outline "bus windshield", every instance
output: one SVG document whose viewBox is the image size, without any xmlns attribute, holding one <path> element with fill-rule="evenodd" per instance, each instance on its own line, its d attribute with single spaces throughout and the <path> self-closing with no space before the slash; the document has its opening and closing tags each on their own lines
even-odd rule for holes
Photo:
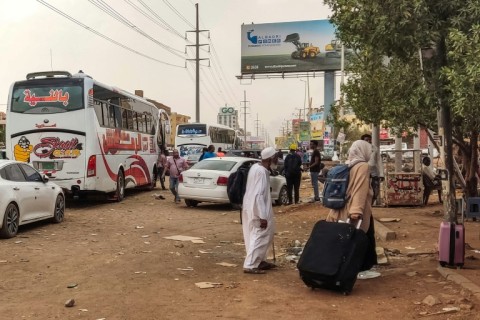
<svg viewBox="0 0 480 320">
<path fill-rule="evenodd" d="M 42 81 L 25 81 L 16 83 L 13 89 L 12 96 L 11 112 L 20 113 L 30 113 L 34 114 L 39 113 L 44 114 L 59 113 L 77 110 L 84 108 L 83 89 L 83 82 L 76 79 L 57 79 L 47 80 L 43 79 Z"/>
</svg>

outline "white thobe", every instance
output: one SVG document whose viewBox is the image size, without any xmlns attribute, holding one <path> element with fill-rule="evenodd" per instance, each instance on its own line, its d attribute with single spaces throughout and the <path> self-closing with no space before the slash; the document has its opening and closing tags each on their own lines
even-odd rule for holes
<svg viewBox="0 0 480 320">
<path fill-rule="evenodd" d="M 246 192 L 244 196 L 242 211 L 242 223 L 244 239 L 246 250 L 246 257 L 244 263 L 244 268 L 257 268 L 261 261 L 265 261 L 267 257 L 267 251 L 272 242 L 274 234 L 274 224 L 272 203 L 270 189 L 270 172 L 260 164 L 254 164 L 249 171 L 246 188 Z M 260 219 L 267 220 L 268 226 L 264 229 L 260 228 Z"/>
</svg>

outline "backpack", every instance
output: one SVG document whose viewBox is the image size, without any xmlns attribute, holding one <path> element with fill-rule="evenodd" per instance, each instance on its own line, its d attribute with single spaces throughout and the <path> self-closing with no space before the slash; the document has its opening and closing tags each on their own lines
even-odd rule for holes
<svg viewBox="0 0 480 320">
<path fill-rule="evenodd" d="M 301 173 L 301 169 L 302 161 L 301 157 L 297 154 L 291 154 L 291 153 L 286 156 L 284 163 L 285 172 L 285 176 L 292 176 L 297 175 Z"/>
<path fill-rule="evenodd" d="M 244 194 L 245 194 L 248 175 L 250 169 L 250 165 L 249 167 L 241 167 L 236 171 L 231 174 L 228 179 L 227 188 L 227 193 L 230 203 L 237 205 L 242 205 L 243 203 Z"/>
<path fill-rule="evenodd" d="M 332 209 L 340 209 L 344 207 L 348 201 L 347 192 L 349 181 L 349 177 L 350 169 L 348 165 L 337 165 L 328 171 L 323 191 L 322 200 L 323 206 Z"/>
</svg>

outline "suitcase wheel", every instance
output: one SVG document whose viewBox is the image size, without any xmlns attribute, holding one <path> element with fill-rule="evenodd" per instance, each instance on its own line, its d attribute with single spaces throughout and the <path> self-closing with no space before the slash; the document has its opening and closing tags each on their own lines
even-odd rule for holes
<svg viewBox="0 0 480 320">
<path fill-rule="evenodd" d="M 441 261 L 439 262 L 441 267 L 445 267 L 446 266 L 446 262 Z"/>
</svg>

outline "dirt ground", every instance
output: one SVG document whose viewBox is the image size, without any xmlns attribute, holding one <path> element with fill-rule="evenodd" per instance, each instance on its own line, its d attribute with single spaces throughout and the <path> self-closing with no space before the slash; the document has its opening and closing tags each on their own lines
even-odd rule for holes
<svg viewBox="0 0 480 320">
<path fill-rule="evenodd" d="M 157 189 L 151 192 L 130 192 L 122 203 L 107 202 L 102 199 L 90 199 L 86 202 L 68 202 L 65 222 L 57 225 L 44 222 L 22 227 L 17 238 L 0 241 L 0 319 L 237 319 L 459 319 L 480 319 L 475 298 L 456 284 L 444 280 L 436 270 L 437 266 L 435 251 L 438 228 L 442 217 L 437 197 L 431 196 L 432 205 L 420 208 L 374 208 L 375 218 L 390 217 L 401 218 L 400 222 L 384 224 L 396 232 L 399 239 L 386 242 L 378 241 L 378 245 L 398 253 L 389 257 L 389 264 L 377 268 L 382 277 L 365 280 L 358 280 L 351 295 L 345 296 L 332 292 L 308 289 L 299 278 L 295 263 L 287 261 L 284 254 L 295 240 L 306 241 L 315 222 L 326 216 L 327 210 L 319 204 L 304 203 L 287 207 L 275 206 L 277 229 L 275 240 L 278 268 L 263 275 L 249 275 L 242 272 L 244 254 L 243 239 L 238 212 L 224 205 L 201 204 L 196 208 L 187 208 L 184 204 L 176 205 L 170 192 Z M 467 269 L 461 271 L 467 276 L 480 278 L 480 255 L 468 250 Z M 467 221 L 467 241 L 472 247 L 480 249 L 480 223 Z M 180 242 L 163 238 L 175 234 L 202 238 L 205 243 Z M 429 294 L 441 299 L 441 304 L 431 307 L 420 303 Z M 195 283 L 204 281 L 222 284 L 214 288 L 200 290 Z M 450 314 L 427 315 L 452 306 L 463 308 Z M 307 199 L 312 191 L 307 180 L 302 185 L 302 198 Z M 72 298 L 76 300 L 75 306 L 69 309 L 64 306 L 65 301 Z M 153 194 L 163 194 L 166 200 L 155 200 Z M 235 263 L 236 267 L 220 266 L 220 262 Z"/>
</svg>

